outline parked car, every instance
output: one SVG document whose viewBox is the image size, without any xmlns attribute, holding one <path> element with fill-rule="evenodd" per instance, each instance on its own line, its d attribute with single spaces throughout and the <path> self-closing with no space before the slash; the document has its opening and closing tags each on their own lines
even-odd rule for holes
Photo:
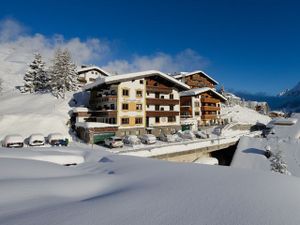
<svg viewBox="0 0 300 225">
<path fill-rule="evenodd" d="M 41 146 L 45 144 L 45 139 L 43 135 L 44 134 L 33 134 L 29 137 L 28 142 L 28 144 L 31 146 Z"/>
<path fill-rule="evenodd" d="M 137 145 L 141 144 L 141 140 L 135 135 L 128 135 L 124 137 L 123 140 L 124 144 L 129 145 Z"/>
<path fill-rule="evenodd" d="M 194 133 L 197 138 L 204 139 L 208 138 L 208 136 L 205 132 L 201 131 L 195 131 Z"/>
<path fill-rule="evenodd" d="M 208 157 L 208 156 L 206 157 L 202 157 L 198 159 L 195 161 L 193 162 L 196 163 L 200 164 L 213 165 L 219 165 L 219 163 L 218 159 L 213 157 Z"/>
<path fill-rule="evenodd" d="M 192 140 L 196 138 L 195 134 L 191 131 L 190 130 L 187 130 L 183 131 L 178 131 L 177 133 L 179 136 L 180 137 L 183 139 L 190 139 Z"/>
<path fill-rule="evenodd" d="M 7 135 L 4 139 L 2 143 L 3 148 L 4 147 L 13 148 L 22 148 L 24 145 L 24 138 L 20 135 L 14 134 L 16 135 Z"/>
<path fill-rule="evenodd" d="M 152 144 L 156 143 L 156 137 L 152 134 L 145 134 L 139 137 L 142 143 L 145 144 Z"/>
<path fill-rule="evenodd" d="M 123 143 L 122 138 L 115 136 L 111 137 L 110 137 L 104 140 L 104 144 L 109 147 L 112 148 L 123 147 Z"/>
<path fill-rule="evenodd" d="M 158 138 L 158 139 L 162 141 L 171 143 L 174 142 L 179 142 L 183 139 L 181 138 L 176 134 L 167 134 L 161 133 Z"/>
<path fill-rule="evenodd" d="M 47 139 L 49 144 L 55 146 L 67 146 L 68 144 L 68 139 L 64 138 L 64 136 L 60 133 L 52 133 L 50 134 L 49 134 Z"/>
</svg>

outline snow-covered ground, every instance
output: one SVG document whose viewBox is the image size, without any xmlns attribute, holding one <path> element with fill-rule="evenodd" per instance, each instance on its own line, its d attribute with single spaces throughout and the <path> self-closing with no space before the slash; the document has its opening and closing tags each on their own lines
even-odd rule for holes
<svg viewBox="0 0 300 225">
<path fill-rule="evenodd" d="M 236 122 L 240 124 L 249 124 L 254 125 L 257 123 L 265 124 L 269 123 L 271 119 L 269 116 L 260 114 L 254 110 L 246 107 L 243 107 L 239 105 L 234 105 L 236 106 L 230 106 L 222 107 L 221 110 L 221 117 L 223 118 L 232 119 L 232 122 Z"/>
<path fill-rule="evenodd" d="M 231 166 L 238 168 L 243 168 L 266 171 L 271 171 L 270 160 L 266 158 L 264 154 L 266 150 L 266 146 L 270 146 L 271 152 L 275 154 L 280 151 L 282 152 L 282 156 L 284 160 L 287 163 L 288 169 L 294 177 L 295 176 L 300 177 L 300 138 L 300 114 L 293 114 L 291 118 L 286 119 L 274 120 L 267 126 L 272 128 L 270 134 L 265 138 L 256 138 L 244 137 L 240 139 L 238 146 L 232 161 Z M 282 125 L 276 125 L 277 122 Z M 296 123 L 290 123 L 291 121 Z"/>
<path fill-rule="evenodd" d="M 67 124 L 69 117 L 68 113 L 70 109 L 68 103 L 70 96 L 64 100 L 60 99 L 57 99 L 50 94 L 21 94 L 16 91 L 12 92 L 7 92 L 0 95 L 0 101 L 1 105 L 0 110 L 0 141 L 7 135 L 12 134 L 20 134 L 25 138 L 34 133 L 42 133 L 45 137 L 50 133 L 59 132 L 69 138 L 69 128 Z"/>
<path fill-rule="evenodd" d="M 216 224 L 220 225 L 245 224 L 273 224 L 299 224 L 300 197 L 298 193 L 300 186 L 300 181 L 293 177 L 269 173 L 264 173 L 227 167 L 167 162 L 158 160 L 127 156 L 119 156 L 96 149 L 81 149 L 85 154 L 85 162 L 75 167 L 65 167 L 47 162 L 19 159 L 0 159 L 0 193 L 2 193 L 0 200 L 0 225 L 20 224 L 24 225 L 43 224 L 77 225 L 87 224 L 91 225 L 102 224 L 118 225 L 123 224 L 137 225 L 164 224 L 182 225 L 189 224 Z"/>
</svg>

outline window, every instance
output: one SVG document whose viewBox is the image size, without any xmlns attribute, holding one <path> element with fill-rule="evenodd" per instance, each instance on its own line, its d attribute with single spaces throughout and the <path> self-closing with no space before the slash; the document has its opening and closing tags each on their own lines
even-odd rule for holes
<svg viewBox="0 0 300 225">
<path fill-rule="evenodd" d="M 137 90 L 136 93 L 136 97 L 142 97 L 143 95 L 141 90 Z"/>
<path fill-rule="evenodd" d="M 164 107 L 162 107 L 161 106 L 160 111 L 164 111 Z"/>
<path fill-rule="evenodd" d="M 123 103 L 122 106 L 122 110 L 128 110 L 129 106 L 128 103 Z"/>
<path fill-rule="evenodd" d="M 111 104 L 110 107 L 111 110 L 114 110 L 115 108 L 114 104 Z"/>
<path fill-rule="evenodd" d="M 174 95 L 172 94 L 170 94 L 169 97 L 170 99 L 174 99 Z"/>
<path fill-rule="evenodd" d="M 129 90 L 127 89 L 123 89 L 122 91 L 122 95 L 125 96 L 129 96 Z"/>
<path fill-rule="evenodd" d="M 135 118 L 135 124 L 142 124 L 143 122 L 143 118 L 139 117 L 137 118 Z"/>
<path fill-rule="evenodd" d="M 158 86 L 158 83 L 156 82 L 152 85 L 157 86 Z"/>
<path fill-rule="evenodd" d="M 195 113 L 195 116 L 199 116 L 200 114 L 197 110 Z"/>
<path fill-rule="evenodd" d="M 155 93 L 155 98 L 159 98 L 159 93 Z"/>
<path fill-rule="evenodd" d="M 148 92 L 147 90 L 147 96 L 151 95 L 150 94 L 149 90 Z"/>
<path fill-rule="evenodd" d="M 142 104 L 136 104 L 136 110 L 141 111 L 142 109 Z"/>
<path fill-rule="evenodd" d="M 155 122 L 158 123 L 160 122 L 160 118 L 159 117 L 155 117 Z"/>
<path fill-rule="evenodd" d="M 122 118 L 121 123 L 121 124 L 125 125 L 129 124 L 129 118 Z"/>
<path fill-rule="evenodd" d="M 116 122 L 116 118 L 110 118 L 109 121 L 110 124 L 115 124 Z"/>
<path fill-rule="evenodd" d="M 170 111 L 174 111 L 174 106 L 172 105 L 170 105 Z"/>
<path fill-rule="evenodd" d="M 159 105 L 155 105 L 155 111 L 159 111 Z"/>
<path fill-rule="evenodd" d="M 162 94 L 161 99 L 164 99 L 164 96 Z"/>
<path fill-rule="evenodd" d="M 176 122 L 176 117 L 175 116 L 172 116 L 168 117 L 168 122 Z"/>
<path fill-rule="evenodd" d="M 142 80 L 140 80 L 140 84 L 144 84 L 144 81 Z"/>
<path fill-rule="evenodd" d="M 199 107 L 199 102 L 195 102 L 195 107 Z"/>
</svg>

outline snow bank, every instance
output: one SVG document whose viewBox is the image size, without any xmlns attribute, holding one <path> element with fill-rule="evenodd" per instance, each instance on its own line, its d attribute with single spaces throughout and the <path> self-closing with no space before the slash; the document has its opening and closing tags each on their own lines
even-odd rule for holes
<svg viewBox="0 0 300 225">
<path fill-rule="evenodd" d="M 25 138 L 34 133 L 42 133 L 45 137 L 50 133 L 60 132 L 67 137 L 69 137 L 69 129 L 67 125 L 69 118 L 68 112 L 70 109 L 68 102 L 70 98 L 64 100 L 55 98 L 49 94 L 23 94 L 11 92 L 0 96 L 1 107 L 0 108 L 0 141 L 7 135 L 16 133 L 21 135 Z"/>
<path fill-rule="evenodd" d="M 95 225 L 100 223 L 113 225 L 126 224 L 134 225 L 171 224 L 175 225 L 196 224 L 228 225 L 237 224 L 273 224 L 299 224 L 300 197 L 298 193 L 300 188 L 300 181 L 291 177 L 268 173 L 263 173 L 226 167 L 176 163 L 126 156 L 109 155 L 96 149 L 89 153 L 90 161 L 84 163 L 77 167 L 60 167 L 49 163 L 37 162 L 30 163 L 11 160 L 0 164 L 0 171 L 22 171 L 20 176 L 16 173 L 10 172 L 11 179 L 4 173 L 0 172 L 0 191 L 5 194 L 0 199 L 0 219 L 1 225 L 25 225 L 42 224 L 79 225 L 86 224 Z M 32 171 L 36 167 L 36 171 Z"/>
<path fill-rule="evenodd" d="M 232 122 L 236 122 L 240 124 L 249 124 L 254 125 L 257 123 L 266 124 L 270 122 L 271 120 L 271 118 L 269 116 L 263 115 L 254 110 L 250 109 L 251 108 L 244 107 L 237 105 L 231 107 L 230 106 L 226 106 L 221 108 L 221 117 L 225 119 L 232 119 Z"/>
</svg>

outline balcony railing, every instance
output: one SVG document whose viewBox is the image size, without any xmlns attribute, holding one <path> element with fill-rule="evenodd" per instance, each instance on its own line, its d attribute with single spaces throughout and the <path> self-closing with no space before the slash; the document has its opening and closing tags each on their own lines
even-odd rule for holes
<svg viewBox="0 0 300 225">
<path fill-rule="evenodd" d="M 146 116 L 149 117 L 163 117 L 174 116 L 178 116 L 179 114 L 179 112 L 177 111 L 146 111 Z"/>
<path fill-rule="evenodd" d="M 177 105 L 179 104 L 179 100 L 177 99 L 167 99 L 151 98 L 146 98 L 146 104 L 149 105 Z"/>
<path fill-rule="evenodd" d="M 162 87 L 156 86 L 146 85 L 146 91 L 154 93 L 161 93 L 168 94 L 172 93 L 172 88 L 166 87 Z"/>
<path fill-rule="evenodd" d="M 201 109 L 203 111 L 220 111 L 220 107 L 214 106 L 202 106 Z"/>
<path fill-rule="evenodd" d="M 216 114 L 205 114 L 207 115 L 203 115 L 200 117 L 204 120 L 206 120 L 217 119 L 218 117 L 218 115 Z"/>
<path fill-rule="evenodd" d="M 218 103 L 221 101 L 219 99 L 211 98 L 201 98 L 201 102 L 204 103 Z"/>
</svg>

